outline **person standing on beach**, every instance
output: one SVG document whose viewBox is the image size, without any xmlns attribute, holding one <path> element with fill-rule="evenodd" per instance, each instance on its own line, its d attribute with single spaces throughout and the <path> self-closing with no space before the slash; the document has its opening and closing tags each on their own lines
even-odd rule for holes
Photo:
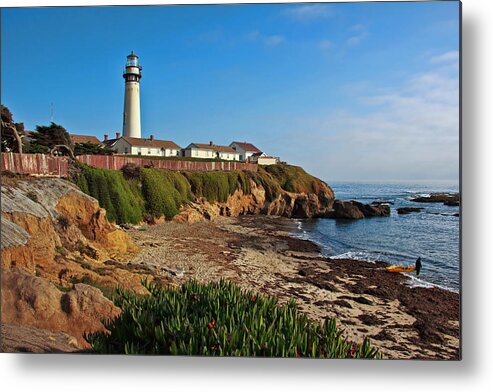
<svg viewBox="0 0 493 392">
<path fill-rule="evenodd" d="M 417 277 L 419 274 L 422 266 L 421 262 L 421 258 L 419 256 L 415 263 L 416 273 Z"/>
</svg>

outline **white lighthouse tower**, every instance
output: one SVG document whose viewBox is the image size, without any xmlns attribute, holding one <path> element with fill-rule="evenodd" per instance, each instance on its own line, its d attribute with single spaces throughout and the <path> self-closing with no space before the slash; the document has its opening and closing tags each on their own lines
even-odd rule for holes
<svg viewBox="0 0 493 392">
<path fill-rule="evenodd" d="M 142 68 L 138 62 L 138 56 L 132 51 L 130 55 L 127 56 L 127 60 L 123 76 L 125 80 L 124 118 L 123 121 L 123 136 L 138 138 L 141 138 L 140 100 L 140 80 L 142 76 Z"/>
</svg>

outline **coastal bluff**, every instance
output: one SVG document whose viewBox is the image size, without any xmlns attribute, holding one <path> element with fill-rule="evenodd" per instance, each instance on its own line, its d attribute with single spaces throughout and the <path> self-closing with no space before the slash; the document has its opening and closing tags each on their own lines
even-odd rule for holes
<svg viewBox="0 0 493 392">
<path fill-rule="evenodd" d="M 104 268 L 106 260 L 116 260 L 138 250 L 131 238 L 106 219 L 105 213 L 96 200 L 80 191 L 75 185 L 60 179 L 8 178 L 4 177 L 2 181 L 1 198 L 1 222 L 2 314 L 3 332 L 7 333 L 19 325 L 35 329 L 38 337 L 48 336 L 44 342 L 38 342 L 31 347 L 35 352 L 37 347 L 44 347 L 42 351 L 58 351 L 57 346 L 51 346 L 49 336 L 62 332 L 68 336 L 62 347 L 70 346 L 75 350 L 87 348 L 87 343 L 83 338 L 83 333 L 103 329 L 101 318 L 114 317 L 120 310 L 102 293 L 103 288 L 121 286 L 138 289 L 141 279 L 117 268 Z M 13 347 L 20 347 L 11 341 Z"/>
<path fill-rule="evenodd" d="M 178 214 L 172 220 L 176 222 L 191 223 L 206 220 L 214 220 L 220 216 L 237 217 L 243 215 L 270 215 L 291 218 L 317 218 L 329 216 L 332 212 L 334 200 L 334 193 L 328 185 L 321 181 L 317 182 L 316 192 L 290 192 L 283 189 L 279 190 L 275 197 L 269 197 L 269 190 L 261 183 L 257 184 L 254 180 L 250 179 L 250 192 L 247 193 L 241 189 L 236 190 L 233 194 L 229 195 L 225 202 L 210 202 L 204 197 L 200 197 L 184 206 Z"/>
</svg>

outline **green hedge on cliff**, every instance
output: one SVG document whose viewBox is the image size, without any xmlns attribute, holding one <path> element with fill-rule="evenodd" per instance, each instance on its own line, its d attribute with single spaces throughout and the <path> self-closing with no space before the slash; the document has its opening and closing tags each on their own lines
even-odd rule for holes
<svg viewBox="0 0 493 392">
<path fill-rule="evenodd" d="M 284 190 L 288 192 L 299 193 L 317 193 L 320 191 L 322 183 L 319 179 L 305 172 L 305 171 L 302 167 L 283 164 L 275 164 L 277 165 L 259 166 L 258 173 L 262 176 L 270 175 L 277 184 Z"/>
<path fill-rule="evenodd" d="M 166 170 L 154 169 L 143 169 L 141 172 L 142 194 L 145 201 L 146 209 L 147 213 L 153 216 L 159 217 L 164 215 L 166 219 L 170 219 L 179 212 L 180 207 L 187 202 L 193 200 L 193 196 L 191 192 L 191 188 L 186 178 L 179 172 L 175 172 Z"/>
<path fill-rule="evenodd" d="M 251 191 L 249 179 L 244 172 L 181 172 L 150 168 L 134 169 L 130 176 L 128 171 L 123 170 L 126 176 L 120 171 L 93 168 L 87 165 L 80 165 L 81 169 L 75 182 L 82 191 L 97 199 L 102 207 L 106 209 L 108 219 L 119 224 L 141 222 L 145 214 L 157 217 L 163 216 L 169 220 L 175 216 L 183 205 L 194 200 L 195 198 L 204 197 L 210 202 L 223 202 L 238 189 L 242 189 L 246 195 Z"/>
<path fill-rule="evenodd" d="M 84 165 L 79 176 L 76 183 L 83 192 L 95 198 L 99 201 L 100 206 L 106 210 L 108 220 L 119 224 L 128 223 L 137 223 L 142 221 L 144 210 L 143 206 L 144 204 L 140 192 L 126 180 L 121 171 L 99 169 Z"/>
<path fill-rule="evenodd" d="M 223 172 L 218 171 L 210 172 L 181 172 L 150 168 L 141 168 L 133 167 L 124 168 L 120 171 L 98 169 L 85 165 L 81 165 L 81 173 L 75 181 L 82 191 L 96 198 L 107 212 L 108 219 L 119 224 L 140 222 L 146 214 L 156 217 L 164 216 L 168 221 L 174 217 L 183 205 L 198 198 L 204 197 L 210 202 L 226 202 L 229 196 L 238 190 L 242 190 L 244 194 L 251 194 L 251 181 L 265 189 L 267 201 L 272 202 L 284 191 L 299 193 L 318 193 L 322 185 L 321 181 L 305 172 L 301 167 L 280 164 L 263 167 L 259 165 L 258 172 L 245 172 L 241 171 Z"/>
<path fill-rule="evenodd" d="M 196 197 L 204 197 L 210 202 L 223 202 L 227 201 L 228 196 L 233 194 L 238 189 L 242 189 L 245 194 L 249 194 L 251 190 L 249 181 L 244 172 L 232 171 L 234 172 L 188 172 L 184 173 L 191 186 L 191 190 Z"/>
</svg>

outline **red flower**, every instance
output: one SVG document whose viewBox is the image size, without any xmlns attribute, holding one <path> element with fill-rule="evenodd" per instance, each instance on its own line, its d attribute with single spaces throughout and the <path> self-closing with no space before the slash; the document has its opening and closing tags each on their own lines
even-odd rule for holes
<svg viewBox="0 0 493 392">
<path fill-rule="evenodd" d="M 254 295 L 251 296 L 251 301 L 254 302 L 255 302 L 256 298 L 256 296 Z"/>
<path fill-rule="evenodd" d="M 209 324 L 209 328 L 212 329 L 213 329 L 215 324 L 215 320 L 213 318 L 212 320 Z"/>
</svg>

